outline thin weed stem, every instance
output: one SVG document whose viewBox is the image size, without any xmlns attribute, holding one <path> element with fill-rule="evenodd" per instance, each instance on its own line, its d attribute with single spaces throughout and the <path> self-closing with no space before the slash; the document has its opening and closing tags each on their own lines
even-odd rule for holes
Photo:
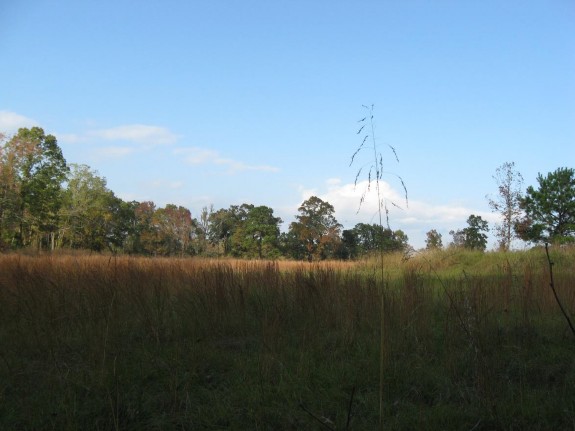
<svg viewBox="0 0 575 431">
<path fill-rule="evenodd" d="M 553 274 L 553 267 L 554 263 L 551 260 L 549 253 L 548 247 L 548 243 L 545 243 L 545 247 L 546 255 L 549 267 L 550 277 L 550 286 L 554 295 L 555 299 L 573 334 L 575 337 L 575 329 L 569 317 L 558 296 L 555 286 Z"/>
<path fill-rule="evenodd" d="M 364 148 L 364 144 L 371 138 L 373 157 L 368 173 L 368 182 L 361 196 L 358 212 L 365 200 L 366 195 L 371 189 L 371 182 L 375 181 L 377 200 L 378 226 L 383 233 L 383 215 L 385 211 L 387 229 L 389 229 L 389 213 L 385 199 L 382 196 L 380 184 L 383 173 L 383 157 L 378 150 L 377 141 L 375 136 L 374 111 L 374 104 L 369 107 L 363 104 L 362 107 L 368 111 L 368 114 L 357 122 L 362 123 L 357 133 L 358 135 L 363 133 L 366 126 L 366 120 L 369 120 L 369 127 L 371 135 L 365 134 L 360 145 L 351 157 L 350 167 L 352 165 L 357 154 Z M 379 245 L 379 268 L 381 284 L 379 289 L 380 297 L 380 362 L 379 366 L 380 370 L 379 383 L 379 429 L 384 430 L 384 383 L 386 346 L 385 341 L 386 332 L 385 321 L 386 314 L 385 303 L 385 292 L 386 288 L 385 277 L 384 250 L 383 239 Z M 403 179 L 396 175 L 399 179 L 404 190 L 407 205 L 407 192 Z M 355 178 L 355 186 L 363 168 L 362 166 L 358 171 Z M 390 146 L 396 161 L 399 162 L 395 148 Z M 372 173 L 375 169 L 375 179 L 372 178 Z M 399 207 L 392 202 L 392 205 Z"/>
</svg>

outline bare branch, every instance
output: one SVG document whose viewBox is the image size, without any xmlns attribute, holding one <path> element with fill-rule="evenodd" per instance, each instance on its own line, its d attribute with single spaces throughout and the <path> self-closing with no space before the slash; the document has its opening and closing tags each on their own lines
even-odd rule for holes
<svg viewBox="0 0 575 431">
<path fill-rule="evenodd" d="M 574 336 L 575 336 L 575 328 L 572 323 L 570 319 L 559 298 L 555 288 L 553 273 L 553 267 L 554 263 L 551 260 L 549 253 L 548 247 L 548 243 L 546 241 L 545 245 L 545 249 L 550 273 L 550 286 L 555 297 L 556 301 L 560 308 L 562 313 L 566 320 Z"/>
</svg>

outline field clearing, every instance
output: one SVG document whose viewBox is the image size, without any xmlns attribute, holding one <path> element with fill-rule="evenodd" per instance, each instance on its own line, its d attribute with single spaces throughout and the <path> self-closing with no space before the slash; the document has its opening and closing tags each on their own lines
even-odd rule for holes
<svg viewBox="0 0 575 431">
<path fill-rule="evenodd" d="M 255 261 L 67 255 L 42 256 L 0 255 L 0 429 L 15 430 L 245 430 L 376 429 L 379 420 L 380 296 L 384 288 L 385 366 L 384 380 L 386 429 L 529 430 L 575 428 L 575 341 L 549 287 L 549 267 L 543 250 L 507 253 L 478 253 L 449 250 L 406 258 L 400 255 L 386 256 L 383 284 L 376 259 L 357 262 L 325 262 Z M 573 319 L 575 311 L 575 249 L 551 250 L 556 287 L 560 298 Z"/>
</svg>

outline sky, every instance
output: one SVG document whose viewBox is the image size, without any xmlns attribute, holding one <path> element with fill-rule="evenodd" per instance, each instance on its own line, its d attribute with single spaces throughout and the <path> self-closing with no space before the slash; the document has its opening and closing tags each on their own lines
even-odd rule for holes
<svg viewBox="0 0 575 431">
<path fill-rule="evenodd" d="M 368 112 L 363 106 L 373 106 L 375 143 L 385 166 L 380 190 L 388 203 L 390 228 L 404 230 L 414 248 L 425 247 L 426 232 L 434 228 L 442 234 L 445 246 L 452 239 L 448 231 L 464 228 L 470 214 L 480 215 L 492 225 L 499 219 L 489 208 L 486 195 L 497 196 L 496 168 L 511 161 L 527 185 L 537 186 L 537 175 L 575 166 L 575 6 L 574 0 L 513 1 L 269 0 L 151 1 L 103 0 L 88 2 L 66 0 L 0 0 L 0 131 L 10 136 L 20 127 L 39 126 L 56 137 L 68 163 L 86 164 L 107 180 L 108 187 L 124 200 L 153 201 L 158 208 L 170 203 L 187 207 L 196 218 L 204 207 L 224 208 L 245 203 L 272 207 L 286 231 L 303 201 L 314 194 L 333 205 L 336 219 L 346 228 L 378 221 L 374 187 L 358 212 L 374 152 L 361 150 L 350 167 L 351 157 L 362 142 L 363 133 L 356 134 Z M 401 180 L 407 189 L 407 203 Z"/>
</svg>

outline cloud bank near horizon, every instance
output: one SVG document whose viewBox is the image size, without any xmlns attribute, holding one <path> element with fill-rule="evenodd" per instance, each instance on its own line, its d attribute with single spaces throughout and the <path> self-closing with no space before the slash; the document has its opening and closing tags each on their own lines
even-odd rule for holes
<svg viewBox="0 0 575 431">
<path fill-rule="evenodd" d="M 448 232 L 466 227 L 467 218 L 472 214 L 481 216 L 491 227 L 500 221 L 500 217 L 494 213 L 468 207 L 455 203 L 446 203 L 434 204 L 416 199 L 410 199 L 406 202 L 404 191 L 398 190 L 386 181 L 380 181 L 380 194 L 388 211 L 389 223 L 392 230 L 400 229 L 408 235 L 410 244 L 417 248 L 425 247 L 426 232 L 435 229 L 442 234 L 443 244 L 447 245 L 452 239 Z M 368 181 L 358 181 L 355 185 L 351 183 L 342 183 L 337 177 L 325 181 L 325 190 L 321 191 L 314 189 L 301 189 L 302 201 L 314 195 L 334 206 L 336 219 L 347 229 L 352 228 L 358 223 L 377 224 L 379 221 L 376 186 L 373 182 L 370 186 Z M 385 226 L 387 222 L 384 206 L 382 213 L 382 221 Z M 369 190 L 360 206 L 362 195 L 369 185 Z"/>
</svg>

